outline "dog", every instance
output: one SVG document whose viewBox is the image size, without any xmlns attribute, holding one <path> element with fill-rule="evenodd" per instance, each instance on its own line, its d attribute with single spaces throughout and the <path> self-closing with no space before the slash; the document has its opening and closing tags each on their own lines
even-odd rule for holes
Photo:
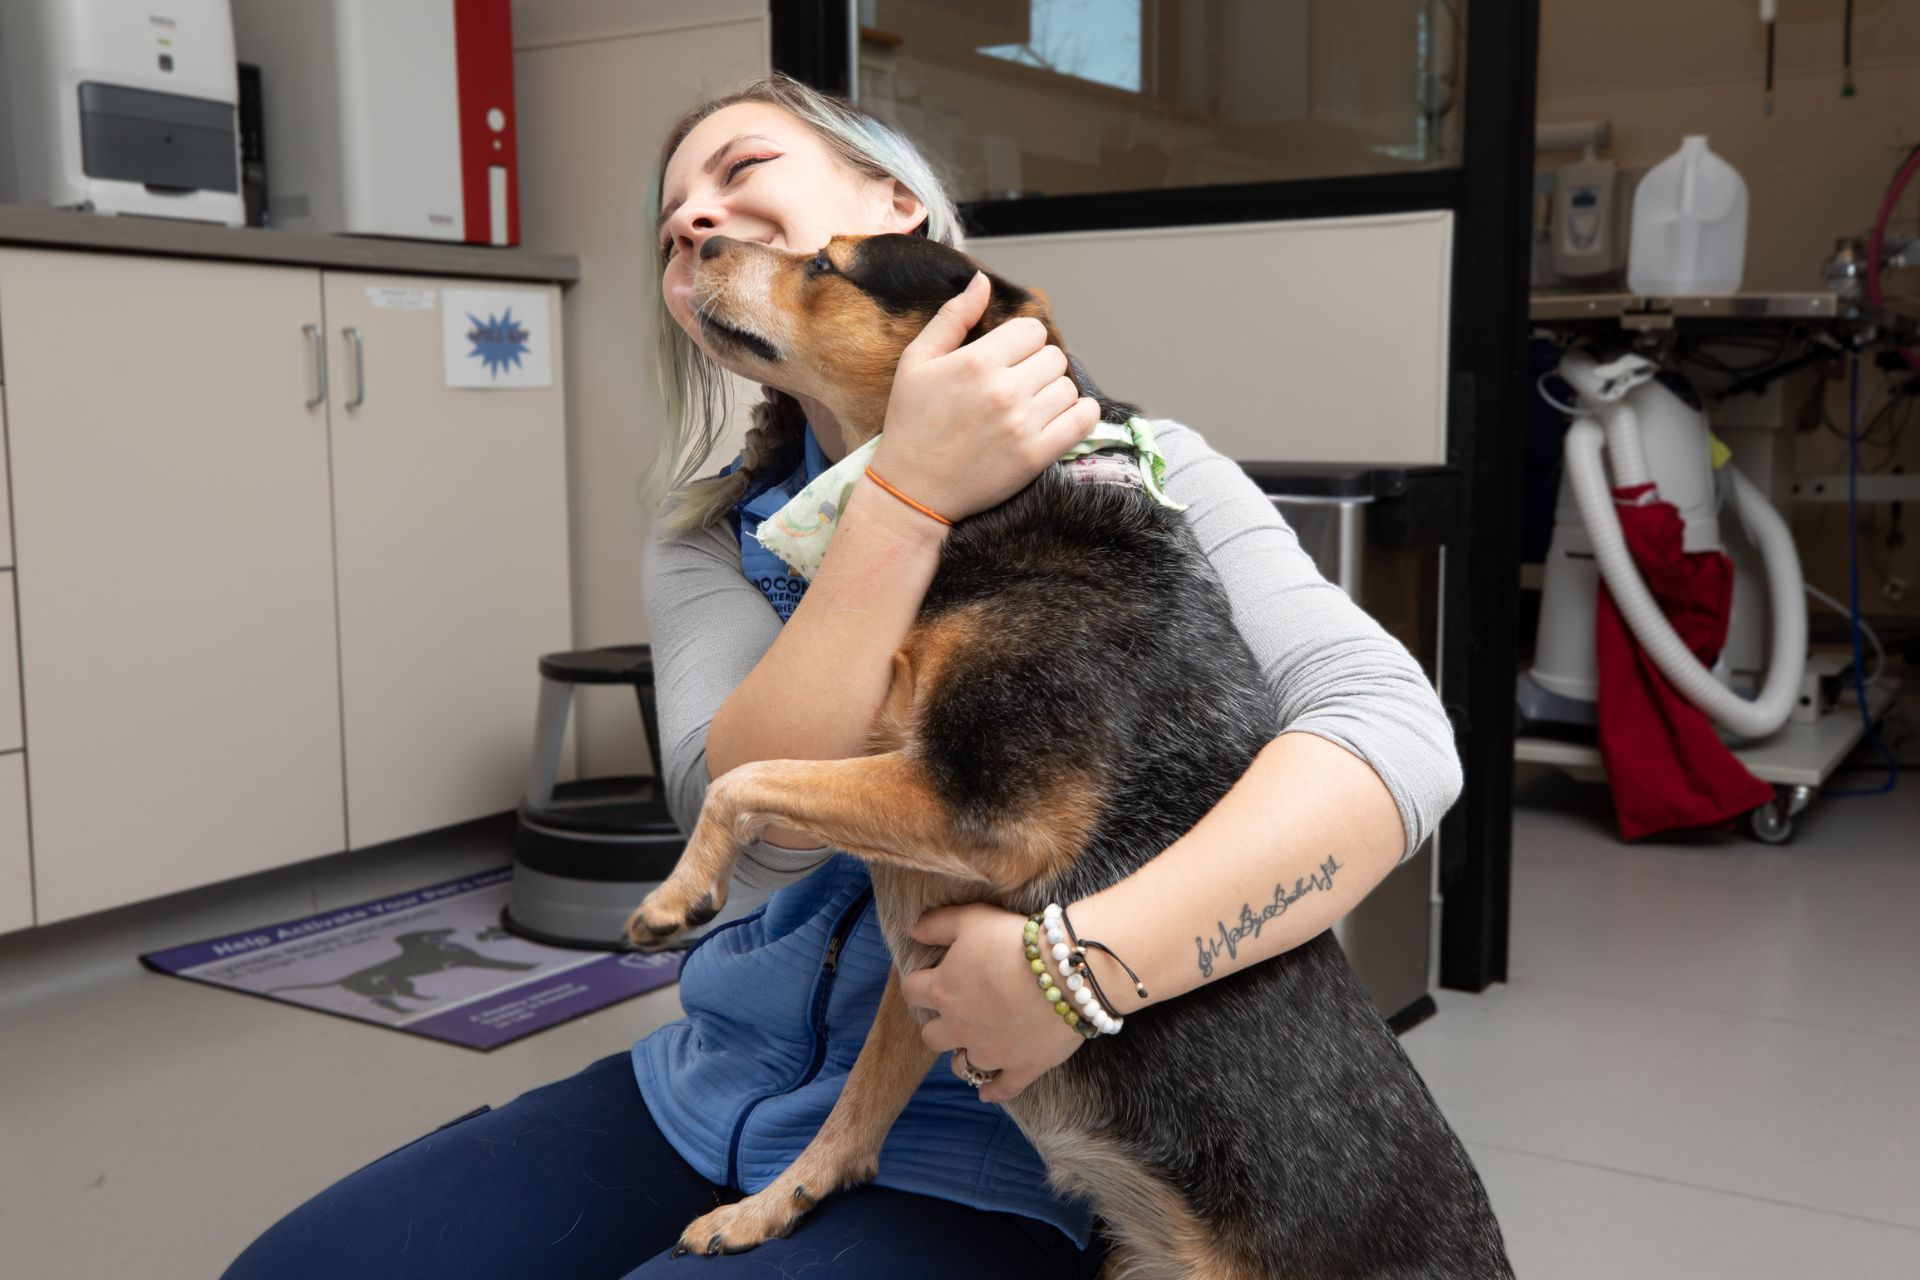
<svg viewBox="0 0 1920 1280">
<path fill-rule="evenodd" d="M 679 1246 L 696 1253 L 734 1252 L 785 1234 L 819 1198 L 873 1177 L 883 1137 L 935 1062 L 898 980 L 944 954 L 907 936 L 925 910 L 983 900 L 1027 916 L 1114 885 L 1189 830 L 1234 784 L 1276 732 L 1277 706 L 1231 617 L 1226 595 L 1183 517 L 1127 484 L 1079 482 L 1062 463 L 1007 501 L 952 528 L 861 758 L 750 762 L 713 781 L 681 861 L 632 913 L 626 934 L 640 948 L 665 947 L 718 912 L 741 847 L 775 824 L 803 829 L 869 863 L 880 921 L 896 965 L 870 1033 L 835 1107 L 811 1145 L 768 1188 L 690 1223 Z M 1259 1277 L 1488 1277 L 1512 1275 L 1485 1191 L 1465 1151 L 1327 931 L 1286 953 L 1129 1016 L 1123 1034 L 1093 1038 L 1006 1105 L 1063 1193 L 1089 1198 L 1116 1242 L 1108 1276 L 1228 1280 Z M 836 414 L 851 449 L 880 431 L 900 352 L 980 268 L 962 252 L 918 236 L 838 237 L 814 255 L 716 236 L 701 246 L 693 296 L 709 348 L 735 373 L 820 400 Z M 1043 294 L 990 275 L 991 300 L 969 340 L 1020 315 L 1037 318 L 1064 353 Z M 1138 411 L 1103 394 L 1070 355 L 1069 375 L 1112 423 Z"/>
</svg>

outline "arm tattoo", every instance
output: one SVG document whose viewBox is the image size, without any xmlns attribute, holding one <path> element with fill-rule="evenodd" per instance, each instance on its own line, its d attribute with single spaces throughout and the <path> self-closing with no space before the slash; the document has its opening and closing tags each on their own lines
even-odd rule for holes
<svg viewBox="0 0 1920 1280">
<path fill-rule="evenodd" d="M 1334 875 L 1342 867 L 1329 855 L 1314 874 L 1297 878 L 1291 890 L 1284 884 L 1276 884 L 1272 901 L 1256 911 L 1249 902 L 1241 907 L 1237 923 L 1230 928 L 1224 920 L 1217 923 L 1217 936 L 1213 938 L 1195 937 L 1200 971 L 1204 977 L 1212 977 L 1215 961 L 1224 950 L 1230 960 L 1236 958 L 1238 945 L 1249 936 L 1257 939 L 1265 923 L 1283 915 L 1298 900 L 1313 891 L 1326 891 L 1332 887 Z"/>
</svg>

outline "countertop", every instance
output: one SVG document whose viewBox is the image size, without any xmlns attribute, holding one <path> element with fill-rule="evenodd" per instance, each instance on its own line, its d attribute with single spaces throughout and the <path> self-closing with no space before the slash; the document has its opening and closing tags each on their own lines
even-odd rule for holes
<svg viewBox="0 0 1920 1280">
<path fill-rule="evenodd" d="M 163 218 L 101 215 L 54 208 L 0 205 L 0 245 L 79 249 L 222 260 L 260 262 L 347 270 L 570 283 L 579 279 L 579 263 L 576 257 L 525 250 L 414 240 L 315 234 L 218 225 Z"/>
</svg>

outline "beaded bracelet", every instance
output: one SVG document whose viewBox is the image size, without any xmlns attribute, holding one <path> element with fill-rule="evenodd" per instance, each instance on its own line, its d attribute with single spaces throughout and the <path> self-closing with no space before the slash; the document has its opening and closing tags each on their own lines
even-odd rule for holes
<svg viewBox="0 0 1920 1280">
<path fill-rule="evenodd" d="M 1083 1018 L 1090 1019 L 1103 1034 L 1116 1034 L 1125 1022 L 1115 1013 L 1113 1005 L 1102 990 L 1088 963 L 1084 947 L 1072 928 L 1061 904 L 1049 903 L 1042 913 L 1042 926 L 1055 959 L 1061 964 L 1063 972 L 1068 970 L 1069 988 Z"/>
<path fill-rule="evenodd" d="M 1062 905 L 1050 902 L 1039 915 L 1030 917 L 1025 928 L 1027 956 L 1046 997 L 1074 1028 L 1087 1036 L 1116 1033 L 1125 1025 L 1097 981 L 1085 954 L 1088 947 L 1099 949 L 1112 957 L 1133 980 L 1140 998 L 1148 999 L 1148 991 L 1130 966 L 1111 948 L 1096 940 L 1079 938 Z M 1061 967 L 1062 981 L 1056 985 L 1046 963 L 1044 946 Z M 1094 1029 L 1090 1033 L 1083 1028 L 1089 1023 Z"/>
<path fill-rule="evenodd" d="M 1050 969 L 1041 945 L 1042 916 L 1034 915 L 1029 917 L 1024 929 L 1025 953 L 1043 995 L 1071 1028 L 1089 1041 L 1104 1030 L 1093 1021 L 1091 1013 L 1085 1016 L 1070 1003 Z M 1065 980 L 1067 990 L 1075 992 L 1077 996 L 1085 991 L 1085 981 L 1077 974 L 1069 974 Z M 1112 1029 L 1119 1030 L 1117 1023 Z"/>
<path fill-rule="evenodd" d="M 1143 1001 L 1149 998 L 1148 991 L 1135 971 L 1112 948 L 1097 940 L 1080 938 L 1064 908 L 1050 903 L 1046 915 L 1057 909 L 1057 922 L 1064 935 L 1077 971 L 1083 975 L 1101 1004 L 1111 1013 L 1115 1007 L 1102 990 L 1086 957 L 1086 949 L 1093 948 L 1102 951 L 1117 963 L 1134 983 L 1138 995 Z"/>
</svg>

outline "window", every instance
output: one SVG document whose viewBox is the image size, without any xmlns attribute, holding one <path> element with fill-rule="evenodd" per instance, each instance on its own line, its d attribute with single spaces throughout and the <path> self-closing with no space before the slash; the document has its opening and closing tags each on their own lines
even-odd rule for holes
<svg viewBox="0 0 1920 1280">
<path fill-rule="evenodd" d="M 1027 43 L 983 47 L 977 52 L 1133 93 L 1141 91 L 1141 0 L 1032 0 Z"/>
<path fill-rule="evenodd" d="M 863 106 L 893 123 L 923 147 L 960 201 L 1132 191 L 1416 171 L 1457 166 L 1461 133 L 1460 68 L 1466 0 L 862 0 L 858 97 Z"/>
</svg>

